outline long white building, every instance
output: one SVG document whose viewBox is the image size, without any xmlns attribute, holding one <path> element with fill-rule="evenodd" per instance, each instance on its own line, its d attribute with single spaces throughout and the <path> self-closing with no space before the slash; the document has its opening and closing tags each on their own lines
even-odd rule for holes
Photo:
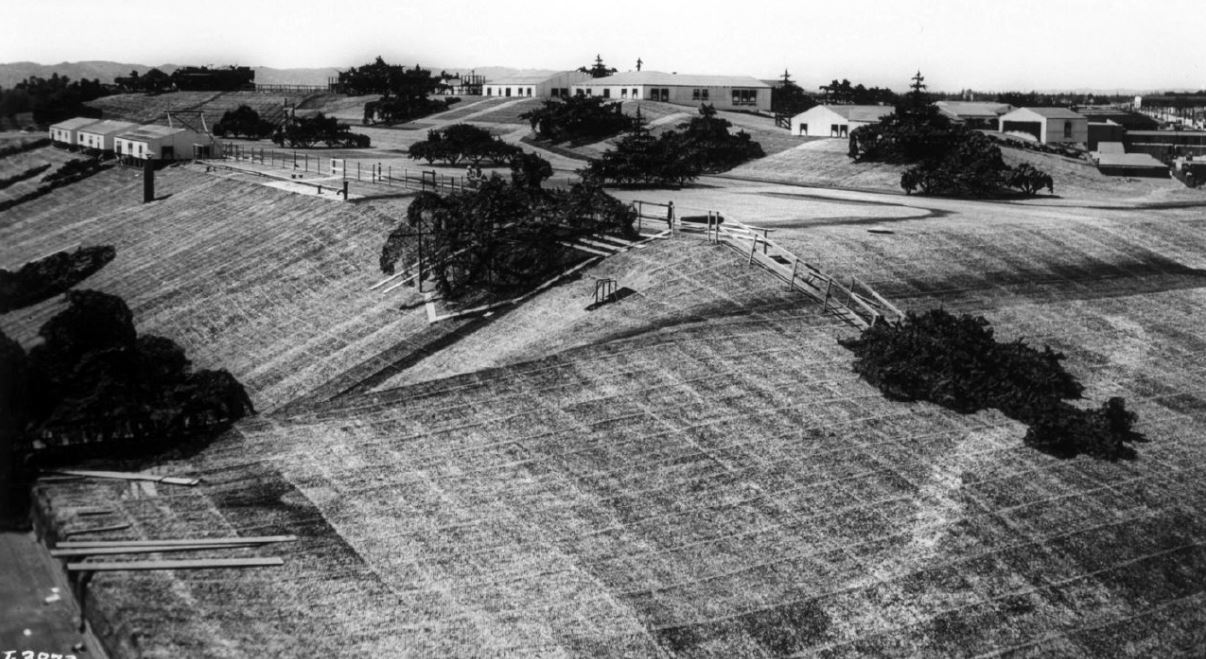
<svg viewBox="0 0 1206 659">
<path fill-rule="evenodd" d="M 610 76 L 590 79 L 576 84 L 573 88 L 575 94 L 601 97 L 616 100 L 648 100 L 695 106 L 709 104 L 720 110 L 752 110 L 769 111 L 771 106 L 771 85 L 749 76 L 705 75 L 669 73 L 653 71 L 631 71 Z"/>
</svg>

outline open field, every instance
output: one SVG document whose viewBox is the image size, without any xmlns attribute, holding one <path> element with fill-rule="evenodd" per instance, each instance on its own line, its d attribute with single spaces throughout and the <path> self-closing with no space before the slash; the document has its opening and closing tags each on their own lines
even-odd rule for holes
<svg viewBox="0 0 1206 659">
<path fill-rule="evenodd" d="M 0 262 L 15 263 L 76 243 L 115 245 L 118 258 L 80 285 L 123 297 L 131 307 L 139 333 L 160 334 L 180 343 L 199 368 L 227 368 L 246 385 L 258 409 L 266 411 L 304 394 L 383 352 L 405 344 L 408 335 L 427 327 L 422 307 L 400 313 L 397 306 L 418 295 L 406 287 L 386 296 L 367 288 L 380 278 L 376 265 L 380 246 L 399 214 L 366 211 L 363 207 L 280 192 L 255 184 L 222 179 L 183 166 L 161 171 L 156 181 L 161 200 L 141 205 L 141 181 L 134 170 L 110 171 L 10 210 L 0 227 Z M 37 329 L 63 304 L 57 299 L 3 316 L 4 331 L 29 345 Z"/>
</svg>

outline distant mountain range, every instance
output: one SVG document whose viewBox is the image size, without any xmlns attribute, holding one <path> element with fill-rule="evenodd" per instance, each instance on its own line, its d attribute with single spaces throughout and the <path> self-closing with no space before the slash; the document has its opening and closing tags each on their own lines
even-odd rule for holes
<svg viewBox="0 0 1206 659">
<path fill-rule="evenodd" d="M 154 68 L 170 74 L 181 66 L 174 64 L 164 64 L 156 66 L 105 61 L 81 61 L 48 65 L 31 62 L 0 63 L 0 87 L 10 88 L 31 76 L 48 78 L 56 73 L 74 80 L 85 79 L 98 79 L 103 83 L 112 83 L 116 77 L 130 75 L 131 71 L 136 71 L 141 75 Z M 336 67 L 282 69 L 269 67 L 253 67 L 256 72 L 256 83 L 266 84 L 325 85 L 330 77 L 336 77 L 341 69 Z M 473 68 L 469 67 L 450 67 L 422 64 L 424 68 L 437 72 L 442 70 L 453 73 L 467 74 L 472 71 L 489 79 L 495 79 L 515 75 L 526 75 L 548 71 L 489 66 Z"/>
</svg>

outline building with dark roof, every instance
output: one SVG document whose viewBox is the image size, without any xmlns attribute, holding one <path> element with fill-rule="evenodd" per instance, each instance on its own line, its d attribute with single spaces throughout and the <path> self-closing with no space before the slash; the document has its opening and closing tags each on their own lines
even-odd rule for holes
<svg viewBox="0 0 1206 659">
<path fill-rule="evenodd" d="M 819 105 L 793 117 L 790 123 L 791 134 L 799 136 L 847 137 L 851 131 L 859 127 L 879 123 L 883 117 L 893 114 L 895 109 L 891 106 L 871 105 Z"/>
<path fill-rule="evenodd" d="M 1030 134 L 1043 143 L 1075 143 L 1088 144 L 1088 118 L 1067 108 L 1051 107 L 1028 107 L 1016 109 L 1002 115 L 999 119 L 999 131 L 1004 132 L 1017 132 Z"/>
<path fill-rule="evenodd" d="M 772 85 L 749 76 L 681 74 L 652 71 L 631 71 L 600 78 L 593 78 L 574 85 L 573 93 L 619 100 L 650 100 L 696 106 L 702 104 L 708 104 L 722 110 L 751 110 L 770 111 Z"/>
</svg>

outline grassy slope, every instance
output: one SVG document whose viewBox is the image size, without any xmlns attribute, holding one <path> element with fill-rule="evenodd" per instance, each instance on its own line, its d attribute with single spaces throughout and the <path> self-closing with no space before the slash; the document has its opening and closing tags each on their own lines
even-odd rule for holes
<svg viewBox="0 0 1206 659">
<path fill-rule="evenodd" d="M 0 226 L 0 262 L 17 262 L 69 244 L 113 244 L 118 258 L 80 286 L 121 295 L 131 307 L 139 332 L 160 334 L 179 342 L 199 367 L 228 369 L 246 385 L 258 409 L 271 409 L 309 391 L 345 371 L 400 343 L 427 324 L 422 307 L 400 314 L 397 305 L 418 300 L 409 287 L 385 296 L 367 288 L 380 278 L 376 263 L 381 241 L 391 227 L 385 217 L 361 213 L 356 206 L 288 194 L 250 183 L 227 181 L 182 167 L 159 173 L 158 192 L 168 198 L 141 206 L 141 181 L 133 170 L 109 172 L 15 208 Z M 62 307 L 57 299 L 3 317 L 5 331 L 30 344 L 38 327 Z"/>
<path fill-rule="evenodd" d="M 125 621 L 136 598 L 149 597 L 174 625 L 141 639 L 144 649 L 239 639 L 227 654 L 239 657 L 265 648 L 443 654 L 490 653 L 650 654 L 655 648 L 687 655 L 767 656 L 824 650 L 838 656 L 975 654 L 1011 647 L 1060 656 L 1191 652 L 1206 595 L 1206 522 L 1192 512 L 1206 504 L 1202 444 L 1206 407 L 1196 393 L 1205 373 L 1197 320 L 1206 305 L 1202 286 L 1186 284 L 1119 289 L 1121 296 L 1095 295 L 1083 279 L 1058 279 L 1059 296 L 1025 288 L 986 307 L 1003 336 L 1057 337 L 1094 398 L 1124 394 L 1141 415 L 1140 429 L 1152 439 L 1133 464 L 1054 460 L 1020 447 L 1021 427 L 992 412 L 963 417 L 928 405 L 891 403 L 855 377 L 835 337 L 850 332 L 807 306 L 784 305 L 781 283 L 750 277 L 746 293 L 710 285 L 731 273 L 732 253 L 667 243 L 632 257 L 677 266 L 677 276 L 704 282 L 679 308 L 698 319 L 519 365 L 343 400 L 299 419 L 249 422 L 203 454 L 168 467 L 212 482 L 178 496 L 121 502 L 121 515 L 157 531 L 298 532 L 304 542 L 281 548 L 288 565 L 271 573 L 98 577 L 101 614 Z M 879 283 L 957 277 L 978 258 L 994 264 L 994 277 L 1025 279 L 1057 240 L 1127 271 L 1144 250 L 1162 251 L 1200 233 L 1201 220 L 1175 212 L 1151 223 L 1124 216 L 1097 232 L 1072 229 L 1043 243 L 1040 233 L 998 243 L 1019 229 L 1011 224 L 968 237 L 925 235 L 895 246 L 845 227 L 810 232 L 810 245 L 823 254 L 858 254 Z M 69 484 L 48 489 L 54 501 L 116 499 L 116 486 Z M 609 330 L 580 320 L 548 331 L 604 336 Z M 613 309 L 620 331 L 639 322 L 622 311 L 627 300 Z M 674 281 L 645 286 L 673 301 Z M 932 291 L 905 303 L 923 304 L 944 298 Z M 536 313 L 498 322 L 537 323 Z"/>
<path fill-rule="evenodd" d="M 79 155 L 53 147 L 43 147 L 33 150 L 11 155 L 0 159 L 0 179 L 19 175 L 32 168 L 47 164 L 51 164 L 50 168 L 33 177 L 14 183 L 0 191 L 0 201 L 12 199 L 33 191 L 40 185 L 43 178 L 53 172 L 60 166 L 71 160 L 77 159 Z"/>
<path fill-rule="evenodd" d="M 158 95 L 136 94 L 122 94 L 104 97 L 91 102 L 87 105 L 101 109 L 105 118 L 147 123 L 166 123 L 166 112 L 173 111 L 200 110 L 205 116 L 207 125 L 211 127 L 218 122 L 226 111 L 233 110 L 244 104 L 254 109 L 263 117 L 274 122 L 284 117 L 284 99 L 305 107 L 321 103 L 321 99 L 331 96 L 326 94 L 290 94 L 246 92 L 197 92 L 174 92 Z M 362 115 L 361 111 L 356 114 L 357 119 Z"/>
</svg>

